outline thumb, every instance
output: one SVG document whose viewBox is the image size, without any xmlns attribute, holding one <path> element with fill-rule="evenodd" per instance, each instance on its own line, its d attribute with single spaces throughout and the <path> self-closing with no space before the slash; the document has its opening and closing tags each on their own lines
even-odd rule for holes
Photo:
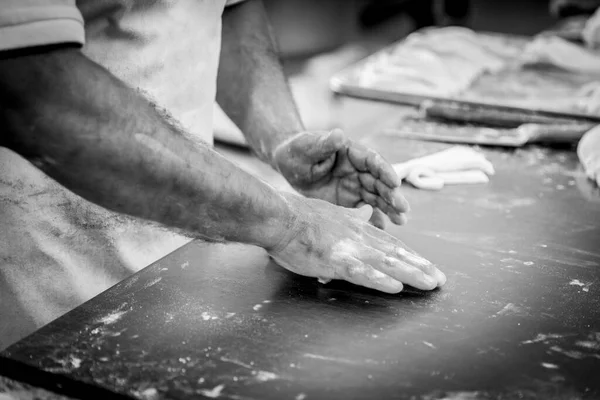
<svg viewBox="0 0 600 400">
<path fill-rule="evenodd" d="M 310 144 L 310 148 L 305 153 L 310 160 L 315 163 L 325 160 L 344 147 L 346 143 L 346 138 L 342 130 L 338 129 L 334 129 L 327 133 L 322 133 Z"/>
<path fill-rule="evenodd" d="M 355 211 L 357 217 L 361 220 L 365 222 L 369 222 L 374 211 L 372 206 L 367 204 L 362 206 Z"/>
</svg>

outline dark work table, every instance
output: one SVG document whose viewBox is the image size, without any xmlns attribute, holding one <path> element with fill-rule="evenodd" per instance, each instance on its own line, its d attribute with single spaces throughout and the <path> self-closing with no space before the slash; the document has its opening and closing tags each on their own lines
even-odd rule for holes
<svg viewBox="0 0 600 400">
<path fill-rule="evenodd" d="M 413 206 L 407 226 L 387 229 L 444 270 L 449 278 L 444 288 L 428 293 L 408 288 L 399 295 L 383 294 L 341 282 L 320 285 L 316 280 L 295 275 L 272 263 L 263 250 L 251 246 L 190 243 L 5 350 L 1 356 L 65 378 L 63 389 L 71 382 L 89 384 L 89 394 L 96 387 L 140 399 L 222 398 L 227 399 L 535 399 L 600 399 L 600 190 L 585 178 L 573 149 L 531 147 L 515 150 L 482 149 L 495 166 L 498 173 L 485 185 L 447 187 L 438 192 L 418 191 L 407 186 L 403 191 Z M 449 145 L 403 140 L 395 137 L 374 135 L 363 140 L 393 163 L 445 148 Z"/>
</svg>

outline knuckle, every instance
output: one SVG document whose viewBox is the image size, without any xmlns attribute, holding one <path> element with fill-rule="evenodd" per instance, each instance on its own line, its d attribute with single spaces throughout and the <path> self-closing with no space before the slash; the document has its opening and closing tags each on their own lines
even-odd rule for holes
<svg viewBox="0 0 600 400">
<path fill-rule="evenodd" d="M 364 268 L 362 266 L 355 264 L 351 264 L 353 265 L 348 265 L 346 268 L 346 276 L 349 278 L 355 278 L 363 274 L 363 272 Z"/>
<path fill-rule="evenodd" d="M 400 246 L 396 246 L 394 250 L 395 255 L 396 255 L 403 258 L 407 257 L 409 253 L 407 250 Z"/>
<path fill-rule="evenodd" d="M 383 264 L 386 266 L 390 267 L 394 267 L 398 266 L 398 260 L 392 257 L 386 256 L 385 258 L 384 256 Z"/>
<path fill-rule="evenodd" d="M 420 269 L 424 269 L 432 267 L 433 265 L 431 262 L 424 258 L 418 255 L 412 253 L 408 253 L 407 259 L 411 264 L 412 265 Z"/>
</svg>

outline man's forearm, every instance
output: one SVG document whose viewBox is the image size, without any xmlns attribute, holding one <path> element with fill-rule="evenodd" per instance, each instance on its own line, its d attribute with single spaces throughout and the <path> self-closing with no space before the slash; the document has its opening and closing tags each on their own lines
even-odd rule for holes
<svg viewBox="0 0 600 400">
<path fill-rule="evenodd" d="M 93 202 L 112 210 L 155 221 L 180 229 L 193 236 L 215 241 L 235 241 L 259 245 L 267 248 L 278 245 L 280 229 L 290 222 L 291 214 L 283 197 L 274 189 L 244 172 L 206 146 L 192 143 L 174 127 L 168 124 L 148 102 L 105 70 L 85 57 L 77 49 L 62 49 L 44 53 L 0 60 L 0 143 L 22 155 L 70 190 Z"/>
<path fill-rule="evenodd" d="M 226 9 L 223 16 L 222 44 L 217 87 L 217 102 L 242 131 L 250 145 L 263 161 L 270 162 L 273 150 L 291 136 L 304 130 L 280 63 L 261 0 L 249 0 L 238 5 Z"/>
</svg>

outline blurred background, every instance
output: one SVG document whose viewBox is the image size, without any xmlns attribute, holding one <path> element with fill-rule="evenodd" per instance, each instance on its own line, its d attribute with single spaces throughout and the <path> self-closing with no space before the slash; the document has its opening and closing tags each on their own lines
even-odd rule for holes
<svg viewBox="0 0 600 400">
<path fill-rule="evenodd" d="M 340 106 L 329 89 L 329 77 L 339 70 L 422 27 L 434 25 L 461 25 L 477 30 L 502 32 L 523 35 L 533 35 L 551 27 L 557 22 L 556 14 L 551 14 L 548 0 L 264 0 L 267 9 L 296 101 L 305 124 L 310 129 L 327 129 L 339 125 Z M 353 114 L 345 109 L 344 116 Z M 364 101 L 358 107 L 368 107 Z"/>
<path fill-rule="evenodd" d="M 373 132 L 382 116 L 389 115 L 394 106 L 368 101 L 358 101 L 334 95 L 328 86 L 331 76 L 382 48 L 400 40 L 416 30 L 429 26 L 463 26 L 478 31 L 488 31 L 533 37 L 543 31 L 555 29 L 559 26 L 578 26 L 577 20 L 585 20 L 600 4 L 600 0 L 263 0 L 265 4 L 294 97 L 306 128 L 312 130 L 324 130 L 336 127 L 344 129 L 351 138 L 358 139 Z M 217 141 L 244 146 L 245 142 L 242 134 L 222 113 L 217 111 L 215 129 Z"/>
<path fill-rule="evenodd" d="M 464 25 L 476 30 L 485 30 L 517 34 L 532 35 L 549 26 L 557 20 L 549 13 L 549 0 L 264 0 L 283 55 L 287 58 L 300 58 L 326 51 L 330 51 L 351 41 L 370 35 L 379 35 L 381 40 L 392 40 L 401 38 L 409 32 L 422 27 L 432 25 Z"/>
</svg>

